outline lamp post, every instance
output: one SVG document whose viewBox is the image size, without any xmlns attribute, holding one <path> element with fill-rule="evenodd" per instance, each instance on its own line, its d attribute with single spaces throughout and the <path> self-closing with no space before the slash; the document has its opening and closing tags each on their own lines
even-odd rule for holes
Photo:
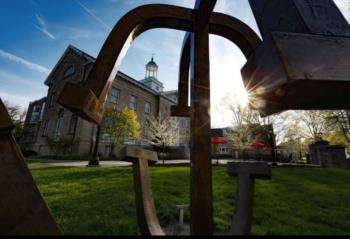
<svg viewBox="0 0 350 239">
<path fill-rule="evenodd" d="M 98 150 L 100 135 L 100 124 L 96 124 L 97 128 L 96 139 L 95 143 L 94 148 L 93 154 L 89 162 L 88 166 L 100 166 L 99 159 Z"/>
<path fill-rule="evenodd" d="M 272 160 L 272 164 L 273 166 L 277 166 L 276 157 L 276 144 L 275 137 L 273 129 L 273 125 L 271 124 L 267 126 L 268 131 L 270 140 L 271 148 L 272 148 L 271 152 Z"/>
</svg>

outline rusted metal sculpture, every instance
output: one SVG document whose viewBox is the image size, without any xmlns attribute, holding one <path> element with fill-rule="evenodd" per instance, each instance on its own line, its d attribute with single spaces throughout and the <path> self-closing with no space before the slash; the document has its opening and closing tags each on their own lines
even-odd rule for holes
<svg viewBox="0 0 350 239">
<path fill-rule="evenodd" d="M 195 10 L 166 5 L 156 4 L 142 6 L 131 11 L 119 21 L 110 34 L 100 52 L 84 86 L 67 83 L 58 101 L 64 106 L 83 118 L 96 123 L 100 122 L 103 114 L 102 103 L 105 99 L 108 91 L 117 73 L 118 67 L 129 46 L 136 37 L 147 30 L 155 28 L 171 28 L 190 32 L 184 42 L 189 42 L 183 52 L 184 68 L 182 86 L 183 92 L 189 91 L 186 87 L 186 71 L 189 72 L 187 66 L 192 66 L 191 89 L 191 106 L 186 105 L 187 100 L 180 92 L 180 104 L 176 114 L 180 115 L 191 116 L 191 229 L 191 234 L 213 234 L 212 182 L 210 142 L 210 92 L 209 69 L 209 33 L 216 34 L 227 38 L 239 46 L 247 57 L 254 52 L 255 47 L 261 42 L 256 34 L 246 25 L 235 18 L 218 13 L 212 13 L 217 0 L 197 1 Z"/>
<path fill-rule="evenodd" d="M 268 115 L 290 109 L 350 109 L 349 99 L 350 83 L 349 79 L 350 73 L 350 26 L 332 0 L 249 0 L 261 33 L 264 39 L 263 43 L 257 48 L 253 55 L 242 69 L 242 74 L 245 84 L 253 99 L 252 105 L 264 115 Z"/>
<path fill-rule="evenodd" d="M 336 58 L 348 63 L 350 52 L 350 28 L 331 0 L 283 0 L 289 7 L 281 7 L 282 0 L 249 0 L 264 39 L 262 43 L 256 33 L 246 25 L 233 17 L 213 12 L 217 0 L 197 0 L 195 10 L 167 5 L 155 4 L 138 7 L 127 14 L 116 25 L 105 42 L 85 83 L 77 84 L 67 83 L 58 99 L 59 103 L 86 120 L 97 123 L 103 119 L 103 103 L 114 80 L 121 62 L 129 46 L 142 33 L 153 28 L 168 28 L 186 31 L 180 67 L 179 96 L 179 105 L 172 108 L 172 115 L 191 117 L 191 235 L 209 235 L 213 233 L 212 177 L 210 151 L 210 99 L 209 34 L 217 34 L 230 40 L 241 49 L 248 61 L 242 70 L 242 74 L 246 87 L 255 98 L 251 103 L 265 115 L 288 109 L 326 109 L 350 108 L 345 98 L 350 89 L 348 78 L 350 68 L 341 63 L 334 64 Z M 25 186 L 21 192 L 14 192 L 14 195 L 30 195 L 22 207 L 5 211 L 8 215 L 9 221 L 0 226 L 4 233 L 28 232 L 45 233 L 60 233 L 32 180 L 16 144 L 10 134 L 11 126 L 2 105 L 0 111 L 0 158 L 5 170 L 1 169 L 1 178 L 8 187 L 2 187 L 4 197 L 0 201 L 0 205 L 11 205 L 12 191 L 16 182 L 21 187 Z M 156 159 L 152 153 L 130 148 L 125 151 L 125 157 L 133 162 L 139 228 L 143 234 L 164 235 L 157 218 L 152 195 L 150 179 L 147 169 L 148 165 L 146 159 Z M 251 225 L 252 205 L 254 178 L 270 176 L 268 165 L 256 165 L 241 164 L 228 172 L 238 175 L 237 207 L 232 225 L 232 234 L 249 234 Z M 25 222 L 17 227 L 19 220 L 17 215 L 23 215 Z M 6 178 L 7 166 L 11 175 Z M 190 89 L 191 101 L 187 102 Z"/>
<path fill-rule="evenodd" d="M 24 160 L 21 152 L 11 132 L 14 127 L 3 103 L 0 98 L 0 235 L 60 235 L 60 231 L 32 177 L 30 172 Z"/>
</svg>

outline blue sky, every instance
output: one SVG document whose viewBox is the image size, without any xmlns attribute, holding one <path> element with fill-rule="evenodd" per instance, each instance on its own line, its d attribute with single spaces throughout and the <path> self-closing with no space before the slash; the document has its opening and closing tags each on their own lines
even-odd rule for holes
<svg viewBox="0 0 350 239">
<path fill-rule="evenodd" d="M 151 3 L 163 3 L 192 8 L 195 0 L 54 0 L 1 0 L 0 17 L 0 97 L 4 100 L 26 107 L 32 101 L 47 95 L 47 88 L 43 83 L 50 71 L 55 65 L 69 44 L 71 44 L 93 56 L 96 57 L 111 29 L 124 14 L 138 6 Z M 144 66 L 150 59 L 153 52 L 159 67 L 159 80 L 163 82 L 167 91 L 177 89 L 178 68 L 180 52 L 184 33 L 177 31 L 161 29 L 148 31 L 139 37 L 130 49 L 123 62 L 120 70 L 138 80 L 142 79 L 145 74 Z M 243 97 L 243 86 L 240 74 L 240 69 L 245 62 L 244 57 L 232 43 L 219 37 L 211 36 L 210 46 L 212 89 L 212 125 L 217 127 L 231 124 L 223 105 L 223 98 L 227 96 L 238 95 L 238 99 Z M 258 30 L 247 0 L 218 0 L 215 11 L 222 12 L 236 17 L 248 24 L 256 31 Z M 348 18 L 348 0 L 337 0 L 336 3 Z"/>
</svg>

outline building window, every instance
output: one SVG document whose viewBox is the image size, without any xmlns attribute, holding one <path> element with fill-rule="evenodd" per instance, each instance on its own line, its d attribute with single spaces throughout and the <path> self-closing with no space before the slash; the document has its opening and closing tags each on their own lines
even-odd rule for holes
<svg viewBox="0 0 350 239">
<path fill-rule="evenodd" d="M 62 133 L 61 130 L 62 132 L 63 125 L 64 121 L 63 123 L 64 117 L 64 111 L 62 108 L 59 112 L 58 117 L 55 133 L 55 140 L 57 140 L 61 137 Z"/>
<path fill-rule="evenodd" d="M 148 133 L 148 126 L 146 125 L 145 124 L 142 128 L 142 138 L 144 139 L 148 139 L 149 138 Z"/>
<path fill-rule="evenodd" d="M 151 112 L 151 104 L 148 102 L 146 102 L 145 105 L 145 113 L 146 113 L 150 114 Z"/>
<path fill-rule="evenodd" d="M 39 121 L 40 117 L 41 109 L 40 105 L 34 105 L 33 110 L 31 117 L 31 121 L 29 122 L 33 123 L 37 123 Z"/>
<path fill-rule="evenodd" d="M 78 119 L 79 118 L 75 115 L 72 115 L 70 121 L 69 130 L 69 134 L 74 134 L 75 132 Z"/>
<path fill-rule="evenodd" d="M 67 77 L 75 73 L 75 69 L 73 65 L 70 66 L 66 69 L 64 73 L 64 77 Z"/>
<path fill-rule="evenodd" d="M 129 108 L 135 110 L 136 112 L 137 106 L 137 98 L 136 97 L 131 95 L 130 98 L 129 104 Z"/>
<path fill-rule="evenodd" d="M 43 127 L 43 132 L 42 136 L 45 137 L 48 135 L 49 121 L 50 120 L 46 120 Z"/>
<path fill-rule="evenodd" d="M 54 99 L 56 94 L 55 92 L 51 94 L 49 102 L 49 107 L 53 107 L 54 103 Z"/>
<path fill-rule="evenodd" d="M 43 117 L 46 104 L 45 102 L 42 104 L 40 116 L 40 121 L 42 121 Z"/>
<path fill-rule="evenodd" d="M 113 103 L 118 104 L 120 99 L 120 90 L 114 87 L 112 87 L 112 88 L 109 95 L 109 101 Z"/>
</svg>

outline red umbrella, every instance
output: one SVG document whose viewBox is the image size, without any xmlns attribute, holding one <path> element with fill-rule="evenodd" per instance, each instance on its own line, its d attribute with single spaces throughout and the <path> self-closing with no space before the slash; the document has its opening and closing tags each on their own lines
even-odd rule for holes
<svg viewBox="0 0 350 239">
<path fill-rule="evenodd" d="M 268 146 L 266 145 L 260 141 L 256 140 L 258 141 L 256 141 L 250 146 L 255 147 L 260 147 L 263 148 Z"/>
<path fill-rule="evenodd" d="M 258 141 L 256 141 L 251 145 L 252 147 L 261 148 L 266 151 L 272 151 L 272 148 L 269 146 L 260 141 L 256 140 Z"/>
<path fill-rule="evenodd" d="M 217 137 L 212 137 L 211 139 L 211 143 L 214 144 L 226 144 L 226 141 L 224 139 Z"/>
</svg>

